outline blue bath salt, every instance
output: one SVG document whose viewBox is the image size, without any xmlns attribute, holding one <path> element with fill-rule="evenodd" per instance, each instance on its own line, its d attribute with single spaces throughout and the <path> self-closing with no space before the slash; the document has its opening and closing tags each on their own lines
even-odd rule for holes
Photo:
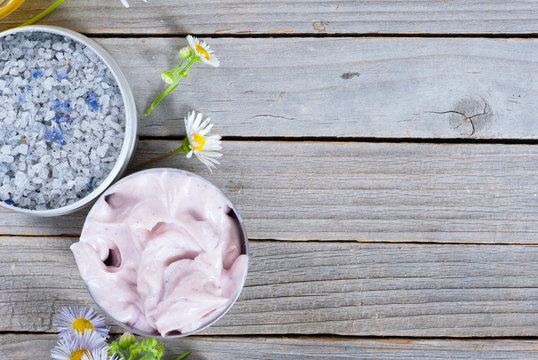
<svg viewBox="0 0 538 360">
<path fill-rule="evenodd" d="M 54 137 L 54 135 L 53 126 L 52 126 L 48 128 L 46 132 L 46 141 L 52 141 Z"/>
<path fill-rule="evenodd" d="M 14 206 L 15 206 L 15 203 L 11 200 L 5 200 L 4 202 L 9 205 Z"/>
<path fill-rule="evenodd" d="M 56 117 L 49 128 L 46 133 L 46 141 L 53 141 L 54 137 L 56 139 L 60 145 L 60 146 L 64 146 L 65 142 L 63 138 L 63 134 L 59 124 L 61 118 L 57 115 Z"/>
<path fill-rule="evenodd" d="M 57 78 L 58 80 L 59 81 L 60 81 L 66 78 L 67 76 L 68 69 L 67 68 L 63 68 L 65 69 L 59 74 Z"/>
<path fill-rule="evenodd" d="M 100 107 L 96 100 L 95 99 L 95 95 L 92 93 L 87 96 L 87 100 L 89 103 L 92 110 L 92 111 L 97 112 L 99 112 L 100 108 Z"/>
<path fill-rule="evenodd" d="M 52 101 L 50 104 L 50 108 L 53 109 L 69 109 L 70 107 L 70 102 L 62 103 L 58 101 Z"/>
<path fill-rule="evenodd" d="M 19 103 L 26 101 L 27 96 L 24 94 L 27 93 L 31 88 L 31 87 L 27 85 L 22 93 L 19 93 L 18 97 Z"/>
<path fill-rule="evenodd" d="M 72 120 L 69 116 L 64 116 L 60 118 L 60 122 L 63 122 L 67 124 L 71 124 Z"/>
<path fill-rule="evenodd" d="M 39 69 L 31 75 L 34 77 L 32 78 L 36 79 L 44 74 L 44 69 Z"/>
<path fill-rule="evenodd" d="M 66 143 L 64 141 L 62 132 L 59 126 L 54 126 L 54 134 L 57 140 L 61 147 L 62 146 Z"/>
<path fill-rule="evenodd" d="M 54 120 L 58 125 L 62 122 L 68 124 L 70 124 L 72 120 L 69 116 L 64 116 L 56 115 Z"/>
</svg>

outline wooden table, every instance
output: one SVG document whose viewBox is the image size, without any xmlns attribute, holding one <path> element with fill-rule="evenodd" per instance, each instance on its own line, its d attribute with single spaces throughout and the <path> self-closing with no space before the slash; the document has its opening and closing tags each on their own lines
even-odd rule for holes
<svg viewBox="0 0 538 360">
<path fill-rule="evenodd" d="M 69 0 L 41 23 L 73 28 L 95 39 L 115 57 L 128 76 L 141 114 L 164 87 L 159 73 L 174 66 L 177 50 L 186 44 L 185 35 L 191 33 L 207 39 L 223 63 L 219 69 L 195 67 L 180 91 L 166 99 L 150 117 L 140 116 L 140 141 L 133 165 L 177 147 L 184 134 L 182 118 L 193 108 L 213 118 L 216 132 L 224 137 L 223 163 L 212 176 L 197 162 L 178 156 L 156 164 L 197 172 L 224 190 L 244 217 L 251 240 L 252 259 L 247 284 L 238 302 L 224 318 L 198 336 L 166 343 L 171 352 L 193 349 L 192 359 L 249 359 L 538 358 L 538 22 L 537 0 L 447 1 L 373 1 L 175 0 L 130 0 L 132 7 L 124 10 L 119 1 Z M 45 359 L 56 340 L 51 323 L 52 314 L 64 305 L 93 305 L 81 280 L 68 246 L 78 238 L 86 213 L 52 219 L 32 219 L 0 209 L 0 357 L 11 359 Z M 43 10 L 52 1 L 28 0 L 18 12 L 1 22 L 2 29 L 14 26 Z"/>
</svg>

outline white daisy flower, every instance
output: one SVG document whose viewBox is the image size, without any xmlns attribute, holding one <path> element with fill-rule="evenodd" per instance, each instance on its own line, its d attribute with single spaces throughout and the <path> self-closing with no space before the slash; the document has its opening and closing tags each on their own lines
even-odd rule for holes
<svg viewBox="0 0 538 360">
<path fill-rule="evenodd" d="M 189 45 L 194 51 L 197 56 L 205 63 L 215 67 L 220 67 L 220 62 L 214 54 L 214 52 L 209 45 L 205 42 L 200 40 L 194 36 L 188 35 L 187 38 Z"/>
<path fill-rule="evenodd" d="M 84 354 L 81 359 L 82 360 L 118 360 L 118 357 L 115 355 L 109 357 L 108 352 L 108 348 L 106 347 L 99 350 L 95 350 L 91 352 L 88 354 Z"/>
<path fill-rule="evenodd" d="M 71 334 L 91 332 L 92 333 L 96 333 L 107 339 L 110 327 L 105 324 L 105 320 L 103 316 L 96 314 L 92 308 L 88 309 L 81 307 L 63 307 L 61 311 L 53 318 L 53 325 L 59 330 L 61 338 Z"/>
<path fill-rule="evenodd" d="M 185 123 L 189 146 L 190 151 L 187 152 L 187 158 L 191 158 L 193 154 L 205 165 L 206 165 L 211 172 L 219 162 L 216 160 L 223 155 L 217 151 L 222 150 L 221 141 L 221 137 L 217 135 L 207 135 L 213 126 L 210 122 L 210 118 L 206 118 L 202 123 L 203 114 L 192 111 L 185 119 Z"/>
<path fill-rule="evenodd" d="M 77 333 L 75 335 L 62 338 L 60 340 L 51 352 L 51 358 L 58 360 L 82 360 L 84 356 L 88 357 L 92 355 L 92 352 L 101 351 L 104 349 L 108 352 L 108 347 L 106 344 L 106 340 L 96 332 L 88 332 L 88 331 L 83 334 Z"/>
</svg>

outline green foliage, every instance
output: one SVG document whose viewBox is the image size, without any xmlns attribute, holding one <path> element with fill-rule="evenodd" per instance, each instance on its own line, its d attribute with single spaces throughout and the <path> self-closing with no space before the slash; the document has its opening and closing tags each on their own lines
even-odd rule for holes
<svg viewBox="0 0 538 360">
<path fill-rule="evenodd" d="M 125 332 L 117 342 L 113 342 L 110 344 L 109 355 L 116 355 L 123 360 L 160 360 L 164 354 L 164 346 L 154 338 L 145 339 L 140 344 L 133 335 Z M 192 353 L 190 351 L 180 356 L 175 360 L 183 360 Z"/>
</svg>

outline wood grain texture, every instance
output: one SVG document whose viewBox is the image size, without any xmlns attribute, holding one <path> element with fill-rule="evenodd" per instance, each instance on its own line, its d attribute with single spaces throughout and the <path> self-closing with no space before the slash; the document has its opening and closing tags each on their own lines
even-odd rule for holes
<svg viewBox="0 0 538 360">
<path fill-rule="evenodd" d="M 535 340 L 474 340 L 470 341 L 438 340 L 387 339 L 381 340 L 322 338 L 274 338 L 254 337 L 250 338 L 232 337 L 204 337 L 198 336 L 172 341 L 165 341 L 165 356 L 162 360 L 173 360 L 174 356 L 188 350 L 193 350 L 188 360 L 258 360 L 265 359 L 269 360 L 324 359 L 330 358 L 343 359 L 359 359 L 363 360 L 374 359 L 468 359 L 472 360 L 487 359 L 509 359 L 538 358 L 538 351 Z M 14 360 L 43 358 L 55 345 L 57 339 L 55 335 L 8 335 L 0 335 L 0 357 Z"/>
<path fill-rule="evenodd" d="M 113 38 L 98 40 L 116 58 L 128 77 L 137 101 L 141 136 L 178 136 L 184 134 L 183 118 L 192 108 L 202 112 L 214 119 L 217 133 L 225 136 L 266 137 L 306 137 L 449 138 L 538 139 L 538 39 L 519 40 L 511 39 L 366 38 L 214 39 L 210 41 L 223 63 L 219 69 L 198 65 L 192 69 L 191 75 L 177 91 L 165 99 L 149 117 L 142 116 L 152 101 L 166 88 L 160 77 L 161 71 L 177 66 L 177 50 L 186 44 L 185 38 L 146 38 L 136 39 Z"/>
<path fill-rule="evenodd" d="M 526 145 L 457 145 L 311 142 L 275 142 L 225 141 L 221 167 L 211 175 L 197 160 L 187 160 L 183 154 L 157 163 L 153 167 L 174 167 L 196 172 L 212 181 L 230 197 L 243 217 L 250 237 L 256 239 L 444 242 L 467 243 L 536 243 L 538 228 L 538 147 Z M 63 234 L 78 235 L 83 223 L 84 213 L 52 219 L 34 219 L 2 209 L 0 213 L 0 234 L 36 235 Z M 134 165 L 167 152 L 179 145 L 179 141 L 144 141 L 139 144 Z"/>
<path fill-rule="evenodd" d="M 237 303 L 222 319 L 203 333 L 216 335 L 263 334 L 326 334 L 381 336 L 446 336 L 455 337 L 478 336 L 538 336 L 538 246 L 426 245 L 252 242 L 250 267 L 246 285 Z M 51 331 L 51 315 L 65 305 L 85 305 L 93 303 L 78 274 L 69 246 L 74 239 L 64 238 L 40 238 L 0 237 L 0 246 L 0 331 Z"/>
<path fill-rule="evenodd" d="M 538 39 L 519 40 L 495 39 L 340 38 L 306 39 L 210 39 L 211 44 L 223 62 L 221 68 L 193 67 L 192 75 L 177 92 L 165 99 L 149 117 L 140 116 L 140 134 L 144 136 L 175 136 L 184 134 L 183 117 L 194 108 L 210 116 L 215 122 L 217 131 L 224 136 L 343 137 L 420 138 L 492 138 L 537 139 L 538 132 Z M 138 104 L 138 113 L 143 114 L 157 95 L 164 91 L 165 86 L 160 79 L 160 71 L 174 67 L 178 49 L 187 43 L 183 38 L 120 39 L 113 38 L 98 41 L 117 59 L 129 78 Z"/>
<path fill-rule="evenodd" d="M 494 1 L 481 0 L 470 2 L 465 0 L 447 1 L 414 1 L 376 0 L 370 1 L 340 0 L 328 2 L 321 0 L 306 1 L 302 0 L 285 1 L 263 0 L 237 0 L 231 1 L 205 0 L 194 2 L 179 2 L 175 0 L 150 1 L 144 4 L 141 0 L 130 0 L 131 9 L 124 9 L 119 0 L 108 0 L 105 7 L 100 0 L 80 0 L 76 2 L 67 2 L 41 23 L 73 28 L 79 31 L 93 33 L 172 34 L 194 33 L 203 34 L 252 34 L 267 33 L 271 34 L 368 33 L 538 33 L 538 9 L 534 0 Z M 14 27 L 43 11 L 53 1 L 27 0 L 22 9 L 1 22 L 4 27 Z"/>
</svg>

